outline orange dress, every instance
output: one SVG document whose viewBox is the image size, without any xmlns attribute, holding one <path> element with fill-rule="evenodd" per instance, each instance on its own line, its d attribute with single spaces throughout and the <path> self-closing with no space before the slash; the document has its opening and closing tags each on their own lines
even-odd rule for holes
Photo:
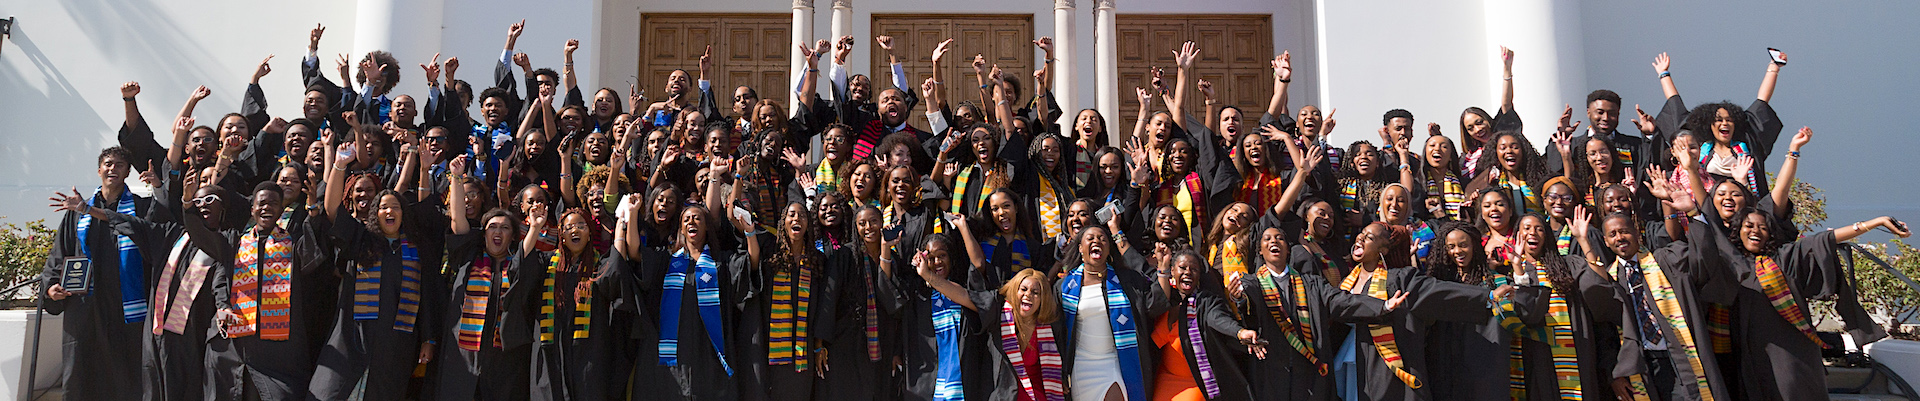
<svg viewBox="0 0 1920 401">
<path fill-rule="evenodd" d="M 1167 312 L 1157 319 L 1151 336 L 1154 344 L 1160 351 L 1160 362 L 1155 374 L 1153 401 L 1204 401 L 1205 397 L 1194 378 L 1184 353 L 1186 344 L 1178 328 L 1170 326 L 1170 318 L 1177 318 L 1173 312 Z"/>
</svg>

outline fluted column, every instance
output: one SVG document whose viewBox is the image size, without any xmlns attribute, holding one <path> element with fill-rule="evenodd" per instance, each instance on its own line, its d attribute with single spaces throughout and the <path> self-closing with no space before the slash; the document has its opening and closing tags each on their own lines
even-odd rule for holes
<svg viewBox="0 0 1920 401">
<path fill-rule="evenodd" d="M 831 18 L 832 20 L 831 32 L 832 36 L 828 40 L 833 41 L 842 36 L 849 35 L 853 32 L 852 27 L 853 10 L 852 9 L 852 0 L 832 0 Z"/>
<path fill-rule="evenodd" d="M 1076 4 L 1074 0 L 1054 0 L 1054 55 L 1055 59 L 1052 71 L 1052 82 L 1055 99 L 1062 111 L 1063 126 L 1069 126 L 1077 114 L 1078 106 L 1077 102 L 1075 57 L 1077 47 L 1075 17 Z"/>
<path fill-rule="evenodd" d="M 811 46 L 813 36 L 813 25 L 812 20 L 814 12 L 813 0 L 792 0 L 792 26 L 790 30 L 792 36 L 788 49 L 794 49 L 795 44 L 805 43 Z M 798 72 L 804 72 L 807 68 L 806 60 L 798 51 L 789 50 L 791 67 L 790 81 L 788 87 L 781 89 L 788 94 L 789 101 L 785 105 L 788 110 L 800 104 L 799 97 L 792 90 L 800 85 Z M 768 95 L 762 94 L 763 99 Z"/>
<path fill-rule="evenodd" d="M 1116 57 L 1117 37 L 1114 12 L 1116 0 L 1095 0 L 1095 46 L 1096 80 L 1099 111 L 1107 123 L 1106 131 L 1109 135 L 1109 144 L 1123 144 L 1125 139 L 1121 135 L 1122 130 L 1116 126 L 1120 120 Z"/>
</svg>

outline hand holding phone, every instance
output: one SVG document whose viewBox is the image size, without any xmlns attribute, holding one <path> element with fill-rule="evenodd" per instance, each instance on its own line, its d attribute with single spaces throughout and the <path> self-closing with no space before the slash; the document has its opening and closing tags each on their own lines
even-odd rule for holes
<svg viewBox="0 0 1920 401">
<path fill-rule="evenodd" d="M 1767 50 L 1771 61 L 1775 64 L 1783 66 L 1787 64 L 1787 56 L 1781 51 L 1775 48 L 1768 47 Z"/>
</svg>

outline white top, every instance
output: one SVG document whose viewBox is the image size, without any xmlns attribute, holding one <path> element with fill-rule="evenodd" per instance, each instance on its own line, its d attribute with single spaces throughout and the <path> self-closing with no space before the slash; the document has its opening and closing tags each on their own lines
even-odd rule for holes
<svg viewBox="0 0 1920 401">
<path fill-rule="evenodd" d="M 1121 384 L 1122 379 L 1119 369 L 1114 335 L 1109 317 L 1103 283 L 1092 280 L 1090 284 L 1081 286 L 1081 297 L 1077 308 L 1075 344 L 1074 366 L 1069 378 L 1071 389 L 1098 389 L 1091 391 L 1077 391 L 1073 393 L 1075 401 L 1098 401 L 1104 399 L 1108 387 Z"/>
</svg>

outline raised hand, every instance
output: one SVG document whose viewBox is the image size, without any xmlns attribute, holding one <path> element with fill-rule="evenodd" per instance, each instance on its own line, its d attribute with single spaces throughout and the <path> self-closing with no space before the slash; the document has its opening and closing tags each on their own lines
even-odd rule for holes
<svg viewBox="0 0 1920 401">
<path fill-rule="evenodd" d="M 1591 220 L 1584 205 L 1575 206 L 1574 214 L 1570 217 L 1572 226 L 1572 235 L 1577 238 L 1584 241 L 1591 226 Z"/>
<path fill-rule="evenodd" d="M 1156 66 L 1150 69 L 1151 81 L 1151 85 L 1159 94 L 1164 96 L 1168 94 L 1169 90 L 1164 81 L 1163 70 Z"/>
<path fill-rule="evenodd" d="M 1663 52 L 1656 56 L 1651 66 L 1656 70 L 1657 73 L 1666 73 L 1670 71 L 1670 59 L 1667 53 Z"/>
<path fill-rule="evenodd" d="M 516 53 L 511 57 L 514 64 L 522 68 L 523 71 L 531 71 L 530 59 L 528 55 L 524 53 Z"/>
<path fill-rule="evenodd" d="M 335 166 L 347 166 L 354 162 L 358 153 L 354 143 L 349 142 L 339 146 L 335 161 Z"/>
<path fill-rule="evenodd" d="M 1778 53 L 1779 58 L 1778 62 L 1773 62 L 1770 60 L 1774 65 L 1779 66 L 1785 66 L 1788 60 L 1787 54 L 1783 51 L 1779 51 L 1776 49 Z"/>
<path fill-rule="evenodd" d="M 800 188 L 807 189 L 816 188 L 816 183 L 814 173 L 802 171 L 797 171 L 795 175 L 796 180 L 800 186 Z"/>
<path fill-rule="evenodd" d="M 1275 78 L 1280 81 L 1290 81 L 1292 72 L 1291 67 L 1291 60 L 1290 51 L 1285 51 L 1280 55 L 1276 56 L 1270 64 L 1275 71 Z"/>
<path fill-rule="evenodd" d="M 931 57 L 932 62 L 937 66 L 948 52 L 951 50 L 951 46 L 954 42 L 954 39 L 949 38 L 939 43 L 932 52 Z"/>
<path fill-rule="evenodd" d="M 197 102 L 206 98 L 210 96 L 211 93 L 209 89 L 203 85 L 196 88 L 192 93 L 190 99 L 193 101 Z"/>
<path fill-rule="evenodd" d="M 1150 108 L 1154 95 L 1145 88 L 1136 87 L 1136 96 L 1143 110 Z"/>
<path fill-rule="evenodd" d="M 1505 46 L 1500 46 L 1500 52 L 1502 59 L 1504 71 L 1506 72 L 1509 79 L 1511 74 L 1514 56 L 1514 52 Z"/>
<path fill-rule="evenodd" d="M 195 119 L 187 116 L 177 116 L 171 132 L 177 136 L 184 136 L 194 127 Z"/>
<path fill-rule="evenodd" d="M 825 55 L 832 51 L 832 45 L 830 41 L 824 39 L 820 39 L 815 42 L 813 51 L 812 52 L 815 57 Z"/>
<path fill-rule="evenodd" d="M 1581 122 L 1573 120 L 1573 112 L 1569 103 L 1558 120 L 1558 132 L 1570 134 L 1576 131 Z"/>
<path fill-rule="evenodd" d="M 710 45 L 706 45 L 704 53 L 700 56 L 699 63 L 700 74 L 700 79 L 705 80 L 712 66 L 712 46 Z"/>
<path fill-rule="evenodd" d="M 933 78 L 929 77 L 923 81 L 920 87 L 923 97 L 930 97 L 934 88 L 935 82 Z"/>
<path fill-rule="evenodd" d="M 1304 156 L 1295 162 L 1297 171 L 1309 171 L 1324 161 L 1326 154 L 1324 147 L 1320 142 L 1316 142 L 1307 145 L 1306 149 L 1303 150 Z"/>
<path fill-rule="evenodd" d="M 976 54 L 976 57 L 971 61 L 971 66 L 978 76 L 983 80 L 986 79 L 988 68 L 983 54 Z"/>
<path fill-rule="evenodd" d="M 73 186 L 71 195 L 58 191 L 55 192 L 53 196 L 48 199 L 53 202 L 49 206 L 55 208 L 55 212 L 65 212 L 69 211 L 81 213 L 87 213 L 91 207 L 86 204 L 86 200 L 77 189 L 78 188 Z"/>
<path fill-rule="evenodd" d="M 139 179 L 144 183 L 150 187 L 158 187 L 159 183 L 159 172 L 158 172 L 154 162 L 150 160 L 148 163 L 149 165 L 145 170 L 141 172 Z"/>
<path fill-rule="evenodd" d="M 1383 311 L 1388 312 L 1395 310 L 1404 305 L 1409 295 L 1409 293 L 1405 291 L 1398 291 L 1392 296 L 1384 302 Z"/>
<path fill-rule="evenodd" d="M 444 64 L 446 80 L 450 83 L 455 80 L 455 73 L 459 66 L 459 59 L 456 57 L 449 57 Z"/>
<path fill-rule="evenodd" d="M 1204 79 L 1199 79 L 1197 85 L 1198 89 L 1205 99 L 1213 99 L 1215 96 L 1215 92 L 1212 83 Z"/>
<path fill-rule="evenodd" d="M 1570 132 L 1564 130 L 1555 132 L 1551 136 L 1551 141 L 1558 151 L 1563 155 L 1569 155 L 1570 153 L 1571 132 Z"/>
<path fill-rule="evenodd" d="M 1792 152 L 1800 152 L 1798 151 L 1812 140 L 1812 131 L 1810 127 L 1802 127 L 1791 140 L 1789 150 Z"/>
<path fill-rule="evenodd" d="M 852 53 L 854 42 L 854 38 L 850 35 L 843 35 L 835 44 L 834 62 L 838 65 L 846 65 L 847 57 Z"/>
<path fill-rule="evenodd" d="M 1337 120 L 1333 117 L 1337 112 L 1337 108 L 1330 108 L 1326 114 L 1319 134 L 1320 137 L 1325 138 L 1331 133 L 1337 124 Z"/>
<path fill-rule="evenodd" d="M 1043 68 L 1035 70 L 1033 75 L 1036 83 L 1041 84 L 1045 84 L 1049 79 L 1048 68 Z"/>
<path fill-rule="evenodd" d="M 317 51 L 317 47 L 325 31 L 324 25 L 316 24 L 316 27 L 309 31 L 309 46 L 308 48 L 310 53 Z"/>
<path fill-rule="evenodd" d="M 1638 117 L 1630 121 L 1645 135 L 1650 135 L 1657 130 L 1653 117 L 1645 112 L 1637 103 L 1634 109 Z"/>
<path fill-rule="evenodd" d="M 252 77 L 251 83 L 257 84 L 261 78 L 267 75 L 272 71 L 269 62 L 275 55 L 270 54 L 259 63 Z"/>
<path fill-rule="evenodd" d="M 890 52 L 893 50 L 894 38 L 888 35 L 880 35 L 876 37 L 876 44 L 884 50 Z"/>
<path fill-rule="evenodd" d="M 1749 155 L 1741 155 L 1734 160 L 1733 172 L 1737 173 L 1751 171 L 1751 169 L 1755 163 L 1755 161 L 1753 157 Z"/>
<path fill-rule="evenodd" d="M 510 25 L 508 33 L 510 41 L 518 40 L 516 39 L 523 34 L 526 22 L 524 18 L 520 22 Z"/>
<path fill-rule="evenodd" d="M 580 48 L 580 44 L 578 39 L 569 39 L 563 46 L 563 53 L 566 57 L 571 58 L 572 54 Z"/>
<path fill-rule="evenodd" d="M 141 91 L 141 85 L 136 81 L 129 81 L 122 84 L 119 89 L 122 98 L 132 98 L 138 95 Z"/>
<path fill-rule="evenodd" d="M 450 172 L 454 177 L 466 177 L 469 173 L 469 166 L 471 163 L 471 156 L 466 154 L 461 154 L 448 163 Z"/>
<path fill-rule="evenodd" d="M 439 75 L 441 68 L 439 61 L 440 54 L 436 53 L 430 63 L 419 64 L 425 74 L 426 81 L 429 86 L 433 86 L 437 85 Z"/>
<path fill-rule="evenodd" d="M 1198 54 L 1198 48 L 1194 41 L 1188 41 L 1183 43 L 1180 49 L 1173 52 L 1174 54 L 1176 65 L 1181 68 L 1192 68 L 1192 65 Z"/>
<path fill-rule="evenodd" d="M 797 170 L 805 169 L 806 163 L 806 157 L 795 152 L 793 148 L 789 147 L 783 149 L 782 159 L 788 163 L 792 167 Z"/>
<path fill-rule="evenodd" d="M 1053 38 L 1049 37 L 1042 37 L 1033 41 L 1034 44 L 1046 54 L 1050 60 L 1054 52 L 1053 46 L 1054 42 Z"/>
</svg>

